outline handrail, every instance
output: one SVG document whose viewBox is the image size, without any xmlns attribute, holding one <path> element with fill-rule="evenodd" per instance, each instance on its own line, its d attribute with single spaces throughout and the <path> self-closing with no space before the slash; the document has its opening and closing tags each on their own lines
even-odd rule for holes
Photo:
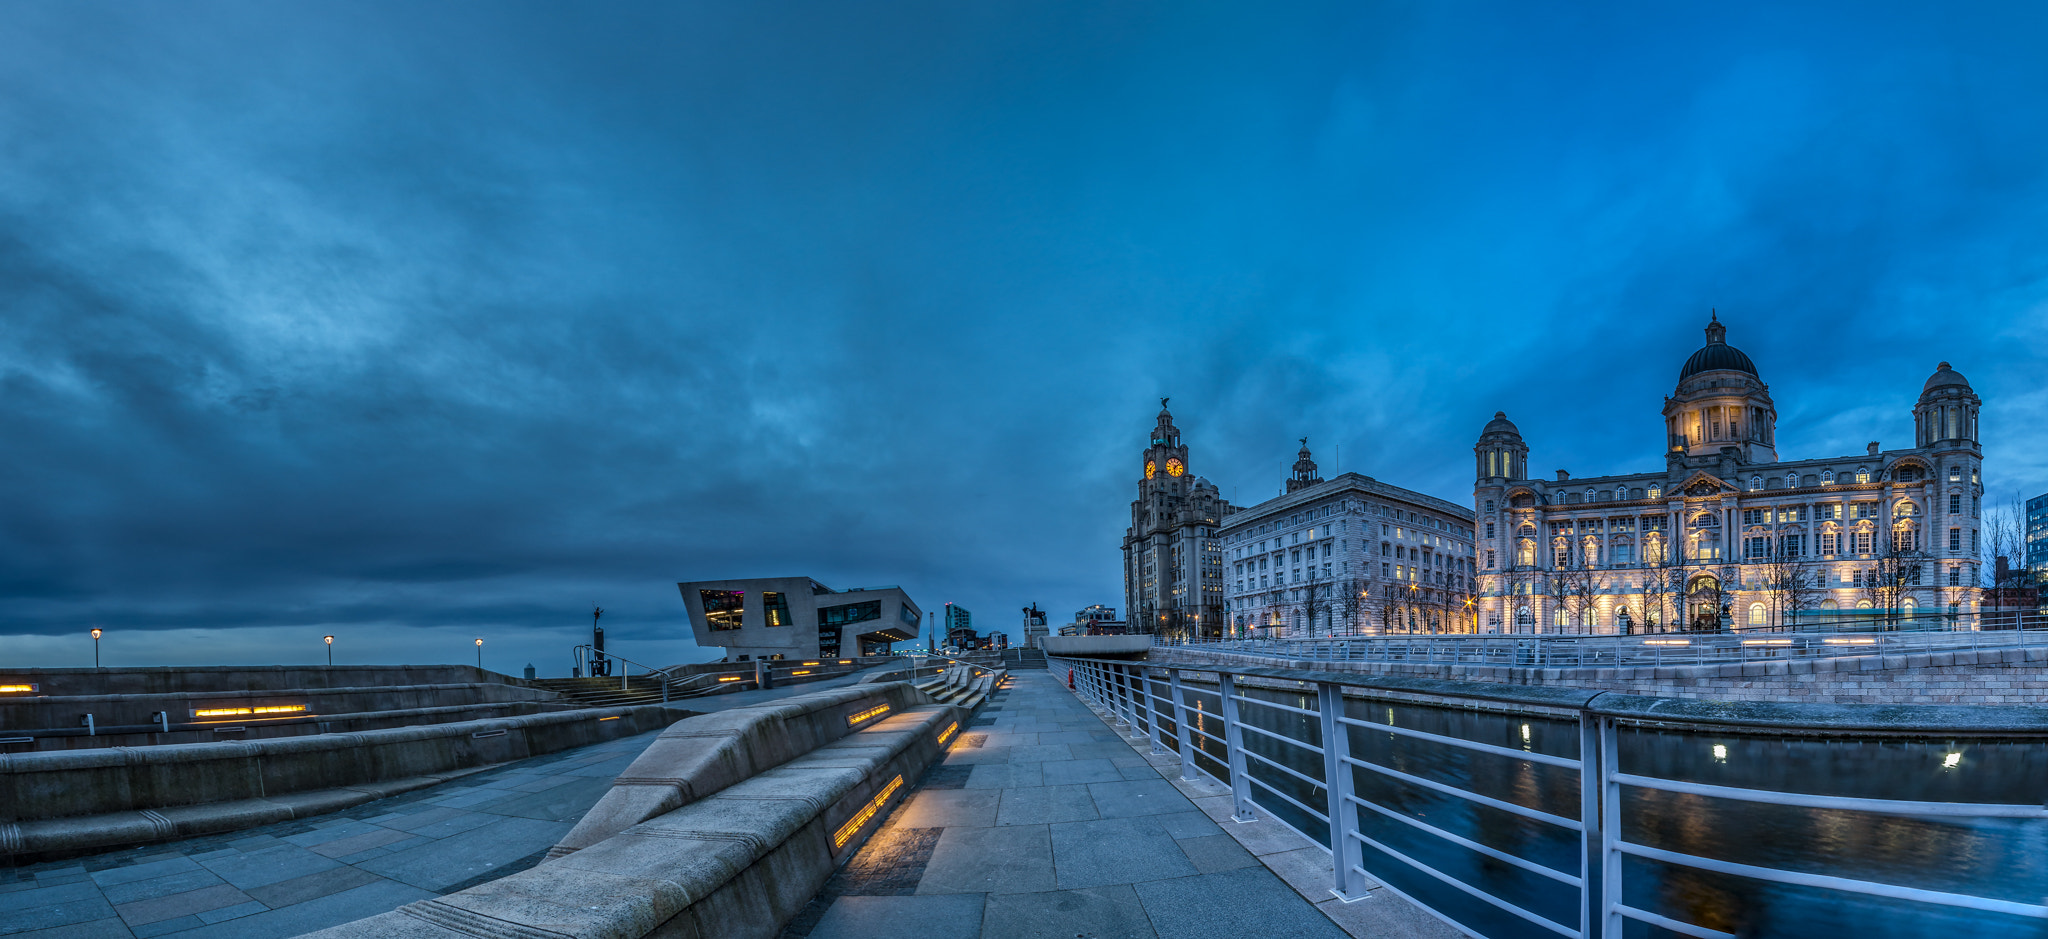
<svg viewBox="0 0 2048 939">
<path fill-rule="evenodd" d="M 1803 714 L 1815 731 L 1833 734 L 1888 723 L 1943 742 L 1953 736 L 1923 713 L 1943 709 L 1975 730 L 1990 709 L 1962 706 L 1867 709 L 1885 715 L 1849 715 L 1835 705 L 1772 705 L 1763 716 L 1716 713 L 1711 702 L 1676 701 L 1585 690 L 1539 695 L 1508 689 L 1489 691 L 1480 683 L 1212 664 L 1181 665 L 1075 656 L 1048 656 L 1073 673 L 1072 688 L 1162 754 L 1179 750 L 1182 779 L 1206 777 L 1231 790 L 1235 819 L 1249 822 L 1255 807 L 1333 854 L 1333 894 L 1348 901 L 1362 896 L 1367 876 L 1461 930 L 1483 936 L 1467 905 L 1439 897 L 1440 910 L 1425 902 L 1438 881 L 1532 925 L 1566 936 L 1619 939 L 1628 920 L 1694 936 L 1727 936 L 1722 931 L 1674 918 L 1699 912 L 1643 909 L 1622 902 L 1623 855 L 1652 859 L 1670 867 L 1731 875 L 1851 896 L 1871 896 L 1964 910 L 2048 920 L 2047 905 L 1826 873 L 1742 863 L 1631 842 L 1622 835 L 1644 830 L 1624 812 L 1665 811 L 1622 799 L 1622 787 L 1831 811 L 1922 817 L 2005 819 L 2048 819 L 2048 809 L 2033 805 L 1876 799 L 1692 782 L 1620 770 L 1618 728 L 1629 725 L 1673 732 L 1672 723 L 1745 726 L 1760 720 L 1778 727 Z M 1561 713 L 1578 724 L 1578 759 L 1502 747 L 1437 727 L 1434 732 L 1357 719 L 1344 713 L 1345 688 L 1397 693 L 1413 707 L 1486 700 L 1556 722 Z M 1431 766 L 1462 766 L 1463 761 L 1395 761 L 1398 769 L 1359 745 L 1377 735 L 1537 764 L 1577 776 L 1580 803 L 1575 817 L 1526 790 L 1480 792 L 1489 776 L 1467 768 L 1441 773 Z M 1400 823 L 1416 837 L 1475 852 L 1577 891 L 1578 903 L 1568 920 L 1522 907 L 1491 887 L 1484 867 L 1461 873 L 1432 854 L 1376 840 L 1364 821 L 1367 810 Z M 1481 825 L 1456 832 L 1458 813 L 1421 812 L 1379 793 L 1427 791 L 1548 825 L 1578 841 L 1577 872 L 1517 855 L 1526 836 Z M 2048 742 L 2048 709 L 2009 708 L 2001 736 Z M 1248 697 L 1239 679 L 1264 679 L 1288 693 L 1316 697 L 1315 710 Z M 1184 688 L 1183 677 L 1194 672 L 1217 676 L 1198 701 Z M 1410 787 L 1396 790 L 1357 784 L 1361 771 Z M 1322 724 L 1320 737 L 1294 729 L 1305 722 Z M 1240 702 L 1273 706 L 1255 710 L 1241 714 Z M 1327 824 L 1329 838 L 1308 835 Z M 1311 806 L 1327 795 L 1328 811 Z M 1304 767 L 1321 762 L 1321 775 Z"/>
</svg>

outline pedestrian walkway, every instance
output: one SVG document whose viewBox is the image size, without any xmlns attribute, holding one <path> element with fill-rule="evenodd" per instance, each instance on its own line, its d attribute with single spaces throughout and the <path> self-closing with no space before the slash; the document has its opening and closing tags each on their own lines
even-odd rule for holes
<svg viewBox="0 0 2048 939">
<path fill-rule="evenodd" d="M 613 779 L 649 745 L 658 731 L 507 764 L 443 784 L 312 818 L 83 858 L 0 870 L 0 935 L 13 939 L 85 939 L 175 936 L 184 939 L 258 939 L 293 936 L 395 909 L 406 903 L 451 892 L 532 867 L 608 789 Z M 858 675 L 807 684 L 694 699 L 684 705 L 699 712 L 744 706 L 851 683 Z"/>
<path fill-rule="evenodd" d="M 962 739 L 784 933 L 784 939 L 964 939 L 968 937 L 1147 937 L 1240 939 L 1248 935 L 1340 939 L 1348 935 L 1440 937 L 1456 933 L 1384 890 L 1355 904 L 1341 904 L 1330 895 L 1329 855 L 1273 822 L 1230 823 L 1227 791 L 1178 782 L 1178 759 L 1142 754 L 1047 672 L 1012 673 L 1009 690 L 996 694 Z"/>
</svg>

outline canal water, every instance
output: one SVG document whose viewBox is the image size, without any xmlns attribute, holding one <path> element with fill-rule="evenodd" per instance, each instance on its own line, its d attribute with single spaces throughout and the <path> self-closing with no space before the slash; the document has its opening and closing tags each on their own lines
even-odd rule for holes
<svg viewBox="0 0 2048 939">
<path fill-rule="evenodd" d="M 2040 820 L 1913 817 L 1758 803 L 1622 787 L 1622 840 L 1676 852 L 1743 864 L 2034 904 L 2048 900 L 2048 824 Z M 1624 728 L 1619 733 L 1619 769 L 1626 773 L 1741 788 L 1897 800 L 2041 805 L 2048 796 L 2048 742 L 1926 738 L 1836 739 Z M 1623 862 L 1623 903 L 1674 919 L 1743 936 L 1810 937 L 2048 936 L 2041 919 L 1724 876 L 1629 856 Z M 1353 757 L 1574 821 L 1580 815 L 1578 774 L 1575 770 L 1350 726 Z M 1357 794 L 1368 801 L 1505 853 L 1574 876 L 1581 874 L 1578 832 L 1353 767 Z M 1361 808 L 1359 831 L 1408 857 L 1571 929 L 1579 927 L 1579 890 Z M 1570 759 L 1579 758 L 1576 722 L 1474 709 L 1345 698 L 1350 718 Z M 1279 820 L 1328 847 L 1328 824 L 1276 795 L 1321 812 L 1328 806 L 1324 790 L 1279 768 L 1320 780 L 1322 757 L 1248 729 L 1243 735 L 1254 799 Z M 1366 845 L 1364 868 L 1380 880 L 1487 937 L 1545 937 L 1559 934 L 1506 913 Z M 1320 747 L 1319 718 L 1245 702 L 1239 715 L 1247 726 Z M 1215 685 L 1185 685 L 1193 729 L 1224 736 Z M 1314 712 L 1315 695 L 1239 687 L 1244 699 Z M 1218 779 L 1229 779 L 1224 744 L 1196 733 L 1199 765 Z M 1628 937 L 1679 935 L 1630 920 Z M 1176 733 L 1167 714 L 1161 727 Z"/>
</svg>

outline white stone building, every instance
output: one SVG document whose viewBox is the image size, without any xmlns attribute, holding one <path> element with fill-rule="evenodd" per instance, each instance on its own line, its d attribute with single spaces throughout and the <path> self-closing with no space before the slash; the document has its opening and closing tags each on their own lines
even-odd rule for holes
<svg viewBox="0 0 2048 939">
<path fill-rule="evenodd" d="M 1237 508 L 1225 518 L 1218 536 L 1225 553 L 1225 601 L 1233 633 L 1295 636 L 1420 631 L 1470 631 L 1475 621 L 1472 512 L 1462 506 L 1353 473 L 1322 480 L 1304 440 L 1284 493 L 1257 505 Z"/>
<path fill-rule="evenodd" d="M 1491 631 L 1629 632 L 1822 625 L 1833 621 L 1883 627 L 1922 623 L 1936 611 L 1964 621 L 1976 608 L 1982 456 L 1977 425 L 1980 398 L 1945 361 L 1924 384 L 1914 408 L 1913 446 L 1816 459 L 1780 460 L 1772 398 L 1749 357 L 1725 342 L 1725 328 L 1715 317 L 1706 328 L 1707 344 L 1688 359 L 1663 409 L 1668 445 L 1662 470 L 1575 480 L 1562 470 L 1551 481 L 1530 478 L 1527 446 L 1515 425 L 1498 411 L 1475 446 L 1481 629 Z"/>
</svg>

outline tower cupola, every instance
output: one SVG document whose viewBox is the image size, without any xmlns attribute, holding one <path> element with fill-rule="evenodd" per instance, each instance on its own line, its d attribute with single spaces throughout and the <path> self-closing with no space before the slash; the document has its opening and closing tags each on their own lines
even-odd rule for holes
<svg viewBox="0 0 2048 939">
<path fill-rule="evenodd" d="M 1292 468 L 1292 474 L 1286 484 L 1286 491 L 1290 493 L 1322 482 L 1322 478 L 1317 475 L 1317 465 L 1312 459 L 1307 443 L 1307 437 L 1300 438 L 1301 448 L 1298 452 L 1297 459 Z"/>
<path fill-rule="evenodd" d="M 1492 420 L 1486 424 L 1475 448 L 1476 466 L 1476 477 L 1480 479 L 1526 479 L 1528 448 L 1515 424 L 1502 411 L 1497 411 Z"/>
<path fill-rule="evenodd" d="M 1978 413 L 1982 402 L 1964 376 L 1944 360 L 1927 381 L 1915 407 L 1916 445 L 1923 447 L 1952 442 L 1956 444 L 1971 446 L 1978 444 Z"/>
</svg>

